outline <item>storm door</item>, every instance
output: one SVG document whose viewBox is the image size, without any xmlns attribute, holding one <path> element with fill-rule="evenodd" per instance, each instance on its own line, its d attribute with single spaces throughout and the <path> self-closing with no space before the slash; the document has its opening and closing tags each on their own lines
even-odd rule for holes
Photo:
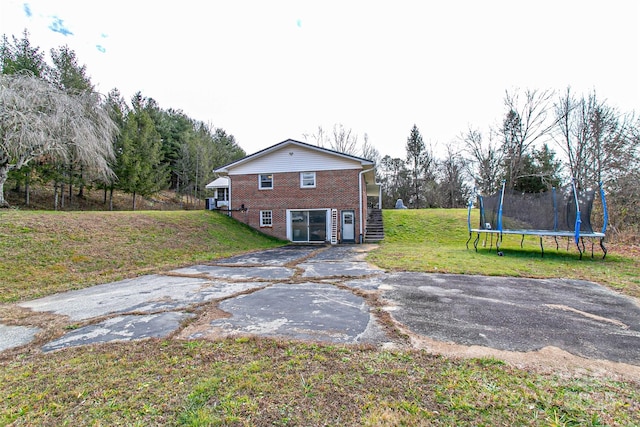
<svg viewBox="0 0 640 427">
<path fill-rule="evenodd" d="M 341 233 L 343 242 L 351 243 L 355 242 L 355 215 L 354 211 L 349 210 L 347 211 L 342 211 L 341 226 Z"/>
</svg>

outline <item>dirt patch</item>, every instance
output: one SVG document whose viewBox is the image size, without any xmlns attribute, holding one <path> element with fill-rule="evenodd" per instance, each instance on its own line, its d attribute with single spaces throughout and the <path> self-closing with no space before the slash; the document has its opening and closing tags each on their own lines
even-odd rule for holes
<svg viewBox="0 0 640 427">
<path fill-rule="evenodd" d="M 195 339 L 193 338 L 201 339 L 214 340 L 223 336 L 219 328 L 214 328 L 210 325 L 212 321 L 225 318 L 231 318 L 230 314 L 220 309 L 212 304 L 209 304 L 201 310 L 197 317 L 180 330 L 174 335 L 174 338 L 184 340 Z"/>
<path fill-rule="evenodd" d="M 500 350 L 479 346 L 466 346 L 453 343 L 441 342 L 422 336 L 414 334 L 404 329 L 411 338 L 411 346 L 416 349 L 424 349 L 434 354 L 454 358 L 468 359 L 473 358 L 496 358 L 518 369 L 531 370 L 539 373 L 560 375 L 571 378 L 585 376 L 618 380 L 640 382 L 640 367 L 632 365 L 604 360 L 588 359 L 573 355 L 559 348 L 550 346 L 531 352 L 516 352 Z"/>
</svg>

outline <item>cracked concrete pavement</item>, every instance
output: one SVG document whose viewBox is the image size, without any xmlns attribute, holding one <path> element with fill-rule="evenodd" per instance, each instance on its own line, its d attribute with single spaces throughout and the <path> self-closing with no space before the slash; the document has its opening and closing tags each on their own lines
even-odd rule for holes
<svg viewBox="0 0 640 427">
<path fill-rule="evenodd" d="M 530 352 L 553 346 L 577 357 L 640 367 L 640 307 L 637 301 L 590 282 L 560 279 L 535 279 L 395 272 L 385 272 L 364 261 L 369 245 L 311 246 L 294 245 L 219 260 L 209 263 L 63 293 L 16 304 L 20 309 L 55 316 L 61 320 L 54 331 L 43 331 L 43 325 L 29 323 L 29 315 L 15 325 L 0 319 L 0 352 L 37 344 L 43 352 L 74 346 L 113 341 L 126 341 L 153 337 L 183 339 L 209 339 L 246 334 L 339 343 L 367 343 L 379 346 L 410 346 L 413 339 L 423 337 L 433 341 L 513 352 Z"/>
</svg>

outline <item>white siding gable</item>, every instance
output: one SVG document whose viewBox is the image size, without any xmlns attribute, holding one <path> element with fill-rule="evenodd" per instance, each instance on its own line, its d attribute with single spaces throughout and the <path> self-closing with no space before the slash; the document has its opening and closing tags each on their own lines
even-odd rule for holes
<svg viewBox="0 0 640 427">
<path fill-rule="evenodd" d="M 296 145 L 286 145 L 281 148 L 265 154 L 259 157 L 231 168 L 228 170 L 229 175 L 268 173 L 291 172 L 356 169 L 362 169 L 362 165 L 360 161 L 354 160 L 347 158 Z"/>
</svg>

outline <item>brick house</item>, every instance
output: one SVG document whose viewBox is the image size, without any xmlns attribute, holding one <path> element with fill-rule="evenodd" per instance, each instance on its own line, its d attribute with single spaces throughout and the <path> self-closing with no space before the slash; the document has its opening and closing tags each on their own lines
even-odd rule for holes
<svg viewBox="0 0 640 427">
<path fill-rule="evenodd" d="M 213 208 L 227 210 L 232 217 L 266 234 L 295 242 L 316 243 L 360 243 L 364 241 L 369 213 L 367 198 L 371 197 L 371 204 L 379 206 L 380 188 L 375 182 L 374 163 L 369 160 L 289 139 L 214 170 L 226 180 L 217 179 L 208 186 L 215 190 L 217 195 L 228 198 L 221 203 L 220 199 L 208 204 Z"/>
</svg>

